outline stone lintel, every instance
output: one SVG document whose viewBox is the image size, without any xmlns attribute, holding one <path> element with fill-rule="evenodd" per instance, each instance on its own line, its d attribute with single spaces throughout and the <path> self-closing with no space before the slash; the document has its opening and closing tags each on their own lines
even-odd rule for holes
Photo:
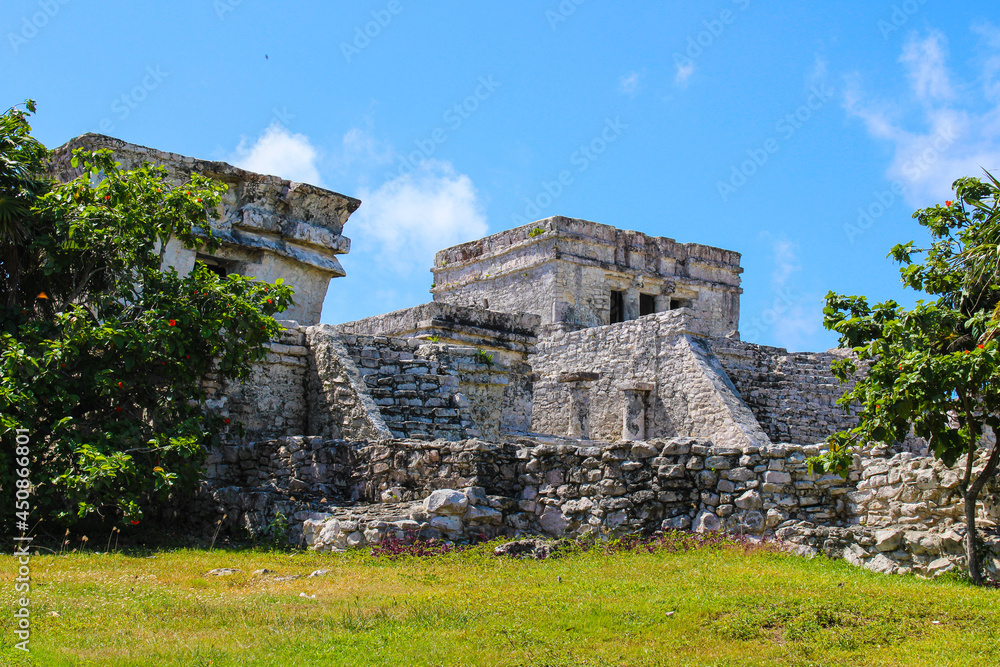
<svg viewBox="0 0 1000 667">
<path fill-rule="evenodd" d="M 600 373 L 588 372 L 564 372 L 558 376 L 557 381 L 562 383 L 577 382 L 589 382 L 598 380 L 600 377 Z"/>
<path fill-rule="evenodd" d="M 623 391 L 633 391 L 650 392 L 655 390 L 656 386 L 655 382 L 643 381 L 630 381 L 617 384 L 617 388 Z"/>
</svg>

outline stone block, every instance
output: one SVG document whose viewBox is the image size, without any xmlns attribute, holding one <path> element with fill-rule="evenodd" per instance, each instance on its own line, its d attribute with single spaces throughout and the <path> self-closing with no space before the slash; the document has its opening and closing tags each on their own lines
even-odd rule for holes
<svg viewBox="0 0 1000 667">
<path fill-rule="evenodd" d="M 469 506 L 469 498 L 462 492 L 451 489 L 443 489 L 432 492 L 425 500 L 425 508 L 430 514 L 451 515 L 461 516 L 465 514 Z"/>
</svg>

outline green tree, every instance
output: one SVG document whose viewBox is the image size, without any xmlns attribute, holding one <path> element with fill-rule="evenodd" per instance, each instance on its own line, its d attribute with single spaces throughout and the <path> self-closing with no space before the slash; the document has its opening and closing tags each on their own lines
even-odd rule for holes
<svg viewBox="0 0 1000 667">
<path fill-rule="evenodd" d="M 987 180 L 966 177 L 955 182 L 956 200 L 917 211 L 914 216 L 931 235 L 930 247 L 917 249 L 913 241 L 895 246 L 889 255 L 899 264 L 903 285 L 929 296 L 908 310 L 892 300 L 870 306 L 864 296 L 827 295 L 824 326 L 839 333 L 841 347 L 851 348 L 868 369 L 839 403 L 862 405 L 858 426 L 832 436 L 829 453 L 812 461 L 813 467 L 848 474 L 856 444 L 904 440 L 911 430 L 928 441 L 932 453 L 950 466 L 965 456 L 961 490 L 965 506 L 966 540 L 969 574 L 976 585 L 984 582 L 976 529 L 976 509 L 981 491 L 997 469 L 1000 447 L 994 446 L 978 476 L 972 467 L 986 425 L 997 431 L 1000 420 L 1000 350 L 996 339 L 1000 309 L 1000 275 L 997 250 L 1000 237 L 1000 183 L 987 172 Z M 854 379 L 858 364 L 852 358 L 835 363 L 834 373 L 844 382 Z"/>
<path fill-rule="evenodd" d="M 187 277 L 161 268 L 163 250 L 171 239 L 211 251 L 219 247 L 208 223 L 209 212 L 219 206 L 225 186 L 194 173 L 184 182 L 172 181 L 163 167 L 148 165 L 124 171 L 107 151 L 74 151 L 73 164 L 84 172 L 70 183 L 56 184 L 46 175 L 47 150 L 31 136 L 28 115 L 35 106 L 28 102 L 25 111 L 11 108 L 0 119 L 0 247 L 4 256 L 0 318 L 0 431 L 9 443 L 18 428 L 30 433 L 30 469 L 36 515 L 66 525 L 82 521 L 127 525 L 140 521 L 144 509 L 165 499 L 169 492 L 194 488 L 199 478 L 205 449 L 221 431 L 238 426 L 206 411 L 203 379 L 211 372 L 226 380 L 248 377 L 252 363 L 267 354 L 265 345 L 281 328 L 272 316 L 291 304 L 291 289 L 279 282 L 270 285 L 237 274 L 221 279 L 199 264 Z M 14 447 L 0 449 L 0 487 L 10 489 L 14 481 Z M 12 529 L 8 512 L 0 529 Z"/>
</svg>

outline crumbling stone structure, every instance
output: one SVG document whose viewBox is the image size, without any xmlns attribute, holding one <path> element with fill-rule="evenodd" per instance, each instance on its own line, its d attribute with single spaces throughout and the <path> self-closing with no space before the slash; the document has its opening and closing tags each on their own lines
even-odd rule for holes
<svg viewBox="0 0 1000 667">
<path fill-rule="evenodd" d="M 262 532 L 280 511 L 291 521 L 291 539 L 318 549 L 338 549 L 418 536 L 458 539 L 525 534 L 606 536 L 671 529 L 722 530 L 782 539 L 802 554 L 825 553 L 877 571 L 933 574 L 964 566 L 960 465 L 948 470 L 915 443 L 875 448 L 857 456 L 849 478 L 809 474 L 806 459 L 820 452 L 826 436 L 854 425 L 857 411 L 835 405 L 845 388 L 833 376 L 829 366 L 845 352 L 799 353 L 739 341 L 740 254 L 558 216 L 440 251 L 435 258 L 432 303 L 334 326 L 316 324 L 329 279 L 344 273 L 335 256 L 350 249 L 342 227 L 361 202 L 318 188 L 154 150 L 86 134 L 56 152 L 55 172 L 72 177 L 67 158 L 73 146 L 110 147 L 128 167 L 146 160 L 162 163 L 179 179 L 194 170 L 229 182 L 230 190 L 211 224 L 225 245 L 214 257 L 168 246 L 169 263 L 186 272 L 196 261 L 270 280 L 281 277 L 295 288 L 296 309 L 249 382 L 226 387 L 209 378 L 213 408 L 231 419 L 226 445 L 210 453 L 202 492 L 179 512 L 191 519 Z M 992 480 L 979 516 L 995 556 L 987 564 L 1000 577 L 1000 488 Z"/>
<path fill-rule="evenodd" d="M 202 160 L 140 146 L 98 134 L 83 134 L 53 151 L 52 170 L 57 179 L 70 180 L 83 172 L 71 166 L 72 151 L 79 148 L 90 150 L 109 149 L 124 168 L 135 169 L 145 162 L 166 167 L 170 178 L 178 183 L 185 181 L 193 172 L 213 178 L 229 186 L 219 208 L 210 218 L 211 231 L 223 244 L 214 253 L 186 248 L 176 240 L 171 240 L 165 249 L 164 264 L 175 268 L 182 276 L 191 271 L 196 262 L 202 262 L 221 275 L 233 273 L 255 277 L 270 283 L 281 277 L 295 288 L 294 303 L 284 315 L 306 325 L 319 323 L 324 297 L 331 278 L 346 275 L 336 256 L 350 251 L 350 240 L 342 235 L 343 225 L 360 204 L 359 200 L 304 183 L 294 183 L 278 177 L 253 173 L 222 162 Z"/>
<path fill-rule="evenodd" d="M 701 334 L 725 336 L 738 330 L 741 267 L 739 253 L 696 244 L 682 244 L 670 239 L 622 230 L 593 222 L 556 216 L 437 252 L 432 270 L 435 277 L 432 292 L 435 301 L 485 308 L 510 313 L 532 313 L 541 317 L 542 324 L 573 330 L 627 321 L 655 313 L 684 308 L 692 310 L 692 325 Z"/>
</svg>

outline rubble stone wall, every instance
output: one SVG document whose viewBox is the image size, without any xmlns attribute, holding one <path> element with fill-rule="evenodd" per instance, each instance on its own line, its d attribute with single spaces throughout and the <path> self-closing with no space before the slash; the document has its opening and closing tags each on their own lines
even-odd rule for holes
<svg viewBox="0 0 1000 667">
<path fill-rule="evenodd" d="M 847 352 L 836 350 L 825 353 L 789 353 L 786 349 L 750 344 L 727 338 L 710 338 L 709 343 L 712 351 L 719 360 L 741 397 L 772 441 L 805 444 L 820 442 L 833 433 L 851 428 L 857 424 L 857 408 L 846 413 L 835 402 L 850 388 L 832 375 L 831 363 L 844 357 Z"/>
<path fill-rule="evenodd" d="M 575 440 L 522 438 L 514 442 L 392 440 L 374 443 L 294 437 L 217 450 L 209 457 L 207 500 L 231 525 L 265 526 L 277 510 L 291 518 L 294 538 L 320 550 L 375 544 L 390 536 L 459 539 L 540 534 L 556 537 L 592 535 L 610 536 L 670 529 L 719 530 L 782 539 L 804 556 L 821 552 L 879 572 L 913 572 L 929 575 L 964 567 L 962 503 L 955 491 L 960 470 L 905 451 L 890 458 L 878 455 L 858 459 L 850 477 L 809 474 L 807 458 L 821 452 L 819 445 L 776 444 L 742 450 L 692 438 L 610 443 L 582 443 Z M 980 526 L 992 531 L 1000 520 L 1000 484 L 994 479 L 983 493 Z M 995 552 L 987 566 L 1000 575 L 1000 537 L 988 533 L 987 544 Z"/>
</svg>

